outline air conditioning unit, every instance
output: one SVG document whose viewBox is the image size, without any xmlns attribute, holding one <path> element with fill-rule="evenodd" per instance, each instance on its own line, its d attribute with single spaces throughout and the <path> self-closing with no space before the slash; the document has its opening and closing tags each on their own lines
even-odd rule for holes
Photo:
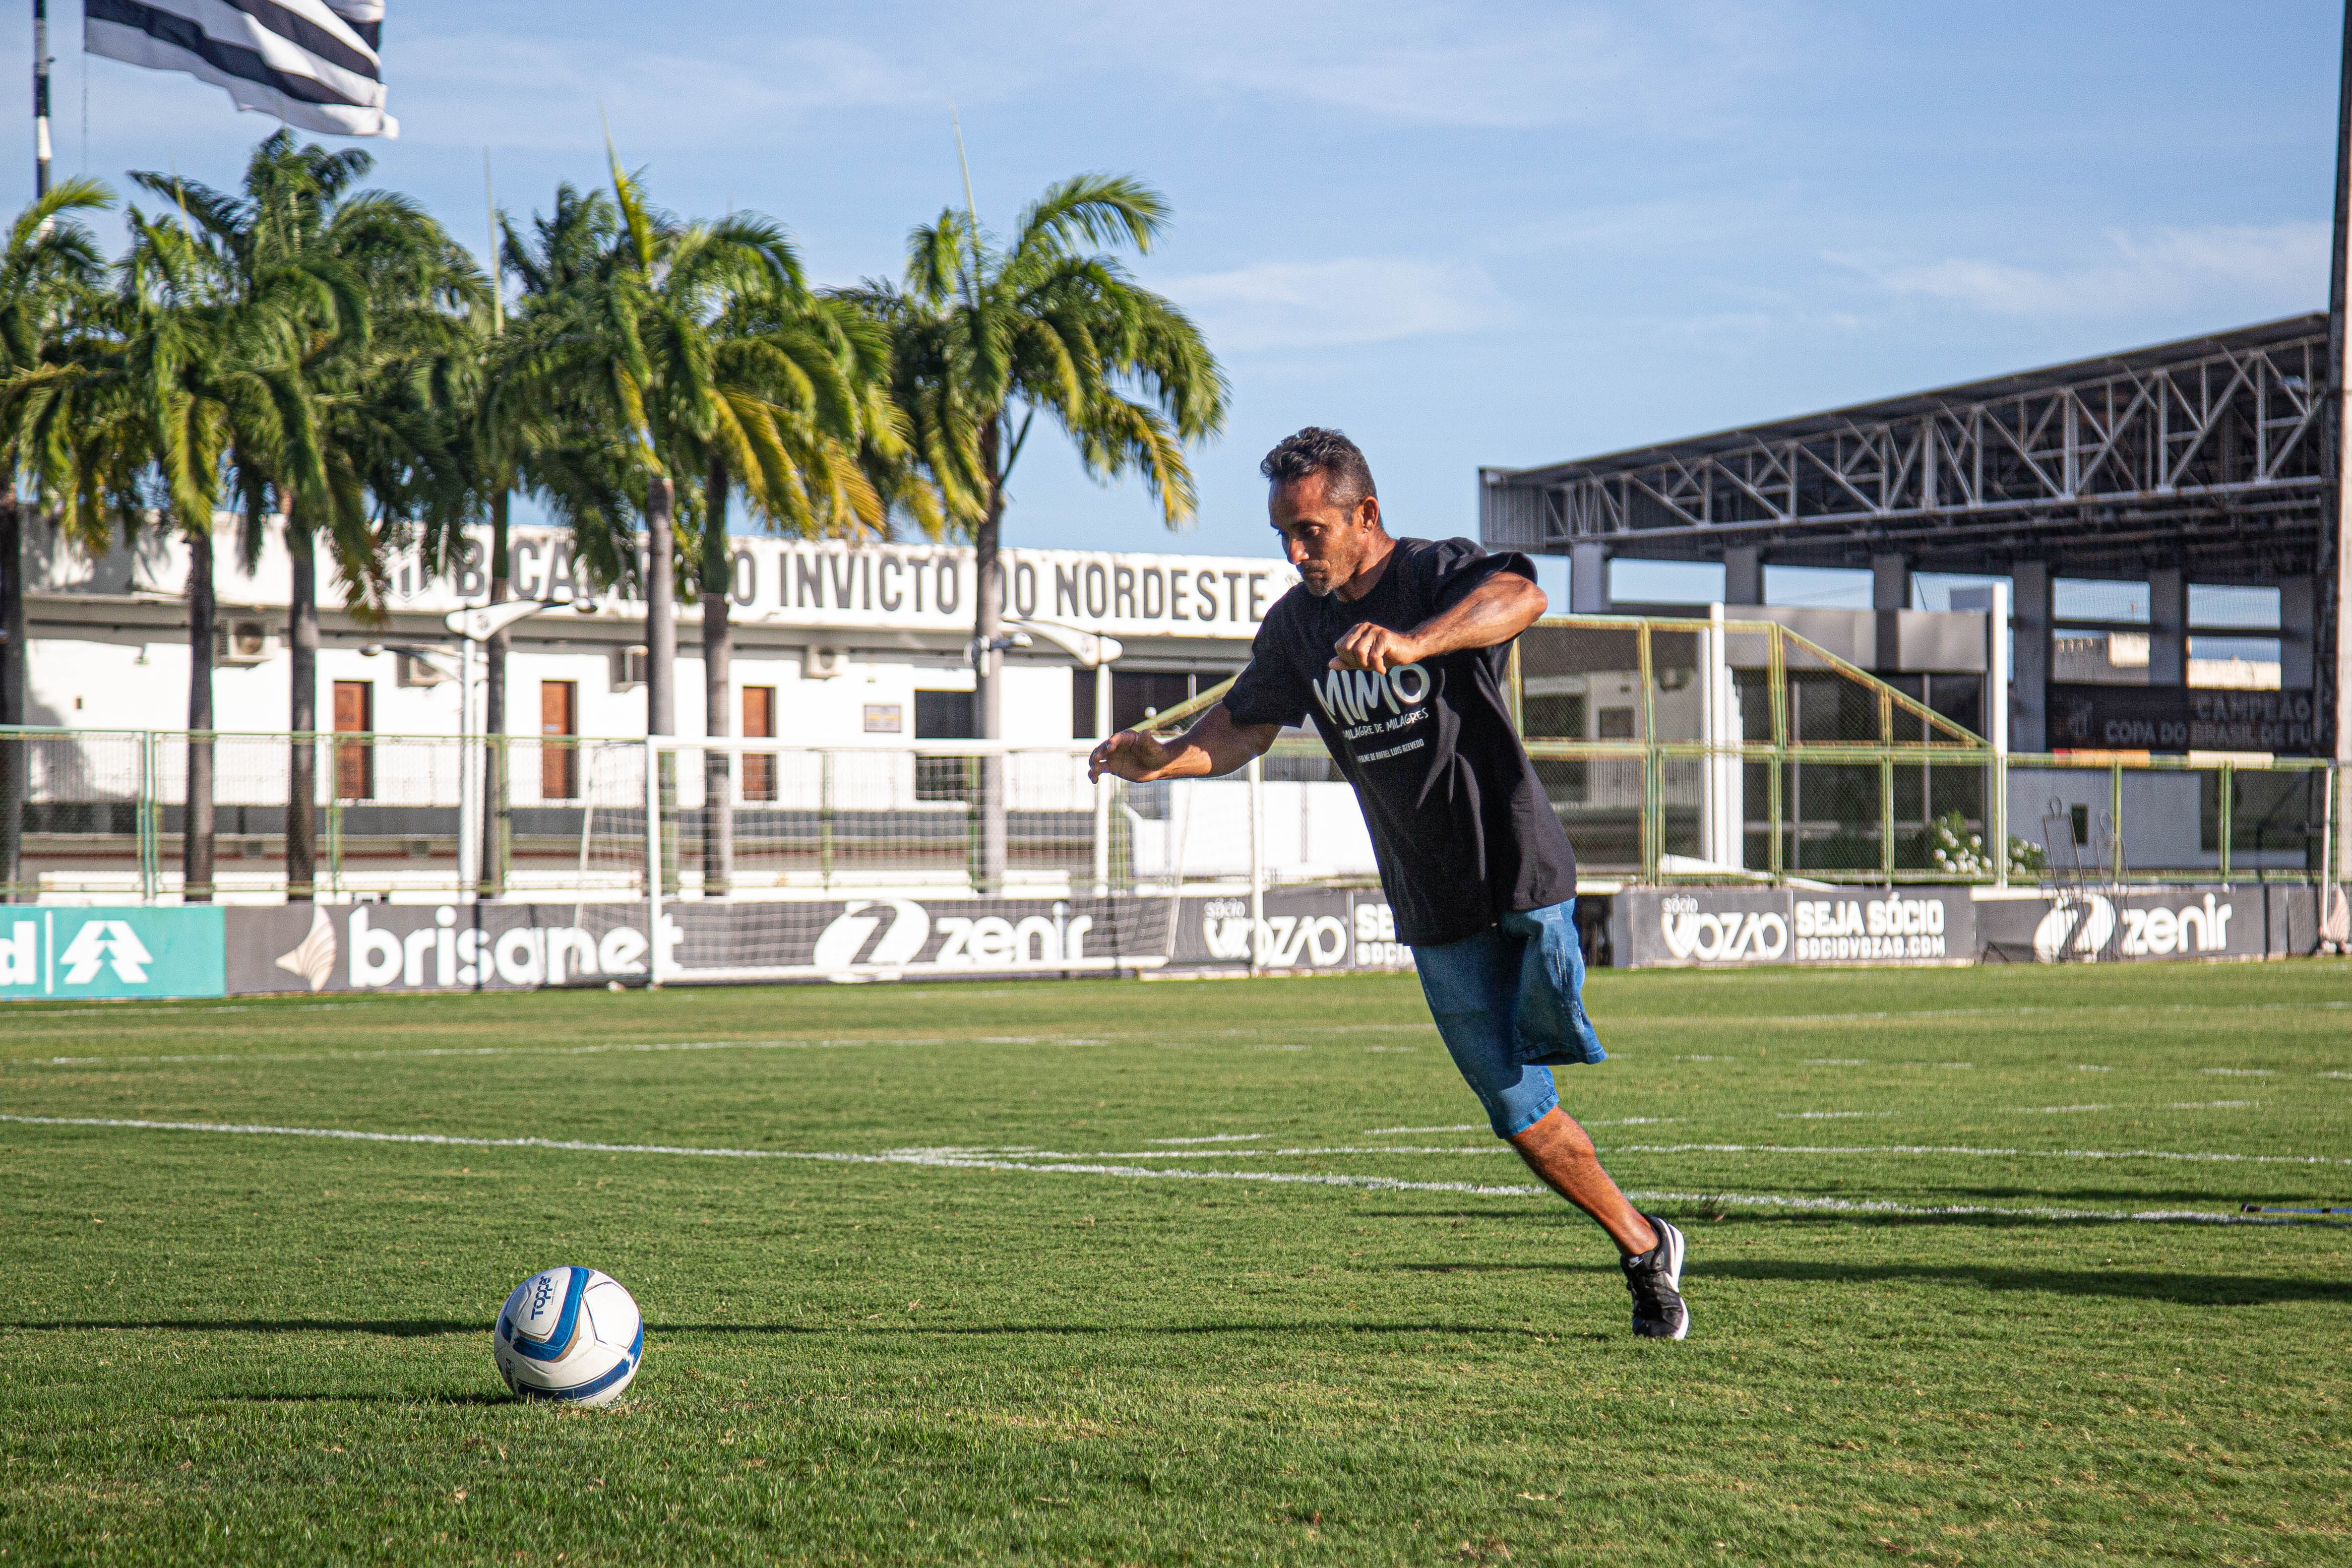
<svg viewBox="0 0 2352 1568">
<path fill-rule="evenodd" d="M 268 660 L 275 654 L 277 639 L 269 632 L 267 623 L 259 620 L 240 618 L 217 623 L 215 632 L 215 663 L 226 665 L 257 665 Z"/>
<path fill-rule="evenodd" d="M 450 677 L 421 658 L 408 653 L 397 653 L 395 666 L 395 685 L 404 688 L 428 688 L 449 683 Z"/>
<path fill-rule="evenodd" d="M 644 686 L 648 681 L 648 649 L 637 644 L 621 650 L 614 655 L 612 689 L 621 691 Z"/>
<path fill-rule="evenodd" d="M 848 664 L 846 651 L 836 647 L 810 646 L 806 650 L 802 674 L 805 679 L 828 679 L 836 677 L 845 673 Z"/>
</svg>

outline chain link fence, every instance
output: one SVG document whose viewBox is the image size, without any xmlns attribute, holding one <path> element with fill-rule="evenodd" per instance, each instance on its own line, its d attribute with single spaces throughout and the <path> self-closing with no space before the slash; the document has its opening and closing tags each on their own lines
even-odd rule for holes
<svg viewBox="0 0 2352 1568">
<path fill-rule="evenodd" d="M 1087 779 L 1086 742 L 1026 747 L 956 741 L 803 748 L 772 741 L 239 734 L 27 729 L 0 733 L 0 884 L 12 898 L 155 903 L 187 895 L 190 763 L 211 759 L 212 895 L 226 901 L 329 900 L 776 898 L 908 891 L 1053 895 L 1375 883 L 1372 850 L 1350 787 L 1312 732 L 1290 731 L 1244 776 L 1147 785 Z M 1538 774 L 1589 882 L 2103 883 L 2341 882 L 2345 773 L 2322 760 L 2250 754 L 1998 753 L 1980 734 L 1983 681 L 1943 676 L 1879 679 L 1772 622 L 1553 617 L 1528 630 L 1514 649 L 1510 695 Z M 298 747 L 316 784 L 307 810 L 290 798 Z M 1170 725 L 1218 698 L 1220 687 L 1154 721 Z"/>
</svg>

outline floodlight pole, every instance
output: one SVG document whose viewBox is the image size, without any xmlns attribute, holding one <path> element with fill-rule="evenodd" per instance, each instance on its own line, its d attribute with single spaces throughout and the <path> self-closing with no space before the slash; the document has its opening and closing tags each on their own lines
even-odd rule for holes
<svg viewBox="0 0 2352 1568">
<path fill-rule="evenodd" d="M 523 620 L 555 606 L 560 601 L 507 601 L 492 606 L 458 609 L 443 617 L 445 625 L 460 638 L 459 707 L 459 787 L 458 873 L 461 902 L 479 901 L 483 863 L 490 848 L 476 795 L 483 782 L 472 765 L 474 670 L 478 646 Z"/>
<path fill-rule="evenodd" d="M 2352 418 L 2347 418 L 2347 399 L 2352 389 L 2347 327 L 2347 238 L 2352 236 L 2352 0 L 2347 2 L 2341 53 L 2328 321 L 2327 429 L 2323 456 L 2327 480 L 2319 551 L 2323 663 L 2316 673 L 2324 684 L 2320 717 L 2330 726 L 2330 753 L 2336 766 L 2333 784 L 2340 800 L 2352 765 L 2352 638 L 2346 637 L 2346 612 L 2352 601 Z M 2323 866 L 2322 880 L 2334 882 L 2338 868 Z"/>
</svg>

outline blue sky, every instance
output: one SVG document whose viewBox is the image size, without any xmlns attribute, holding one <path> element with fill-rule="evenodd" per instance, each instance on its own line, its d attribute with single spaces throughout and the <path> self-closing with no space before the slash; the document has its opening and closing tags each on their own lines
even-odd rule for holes
<svg viewBox="0 0 2352 1568">
<path fill-rule="evenodd" d="M 1235 393 L 1226 435 L 1194 454 L 1202 517 L 1171 541 L 1138 486 L 1098 488 L 1059 444 L 1034 441 L 1014 478 L 1011 543 L 1257 553 L 1269 548 L 1255 462 L 1269 444 L 1306 422 L 1340 425 L 1367 447 L 1397 532 L 1474 535 L 1476 469 L 1557 460 L 2323 307 L 2340 6 L 2287 0 L 2226 6 L 2160 3 L 1431 5 L 1348 4 L 954 6 L 389 1 L 383 53 L 401 141 L 377 144 L 379 182 L 419 194 L 466 240 L 483 242 L 483 149 L 510 210 L 544 206 L 556 180 L 600 178 L 599 99 L 627 163 L 646 167 L 656 199 L 688 214 L 751 206 L 786 222 L 820 280 L 897 271 L 907 229 L 961 196 L 947 100 L 959 103 L 982 217 L 1002 225 L 1048 180 L 1087 169 L 1137 172 L 1168 193 L 1176 226 L 1139 274 L 1193 311 L 1226 366 Z M 225 184 L 270 123 L 191 80 L 81 57 L 77 0 L 53 4 L 57 167 L 118 180 L 125 167 L 167 168 Z M 30 128 L 20 120 L 0 141 L 29 193 Z M 0 79 L 25 80 L 22 23 L 0 57 Z"/>
</svg>

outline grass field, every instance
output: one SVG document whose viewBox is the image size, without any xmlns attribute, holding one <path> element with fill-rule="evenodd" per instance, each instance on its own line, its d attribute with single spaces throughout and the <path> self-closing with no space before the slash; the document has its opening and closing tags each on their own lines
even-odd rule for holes
<svg viewBox="0 0 2352 1568">
<path fill-rule="evenodd" d="M 915 1562 L 1420 1563 L 2145 1560 L 2325 1564 L 2352 1561 L 2352 1236 L 2333 1224 L 2231 1224 L 2241 1203 L 2352 1204 L 2352 966 L 1595 975 L 1588 997 L 1613 1060 L 1562 1080 L 1619 1179 L 1689 1231 L 1690 1341 L 1635 1342 L 1612 1250 L 1486 1134 L 1407 979 L 632 992 L 36 1009 L 0 1016 L 0 1563 Z M 488 1324 L 514 1281 L 564 1260 L 601 1265 L 635 1291 L 649 1320 L 646 1366 L 623 1406 L 594 1413 L 513 1403 L 493 1370 Z M 292 1128 L 443 1135 L 447 1143 L 287 1136 Z"/>
</svg>

